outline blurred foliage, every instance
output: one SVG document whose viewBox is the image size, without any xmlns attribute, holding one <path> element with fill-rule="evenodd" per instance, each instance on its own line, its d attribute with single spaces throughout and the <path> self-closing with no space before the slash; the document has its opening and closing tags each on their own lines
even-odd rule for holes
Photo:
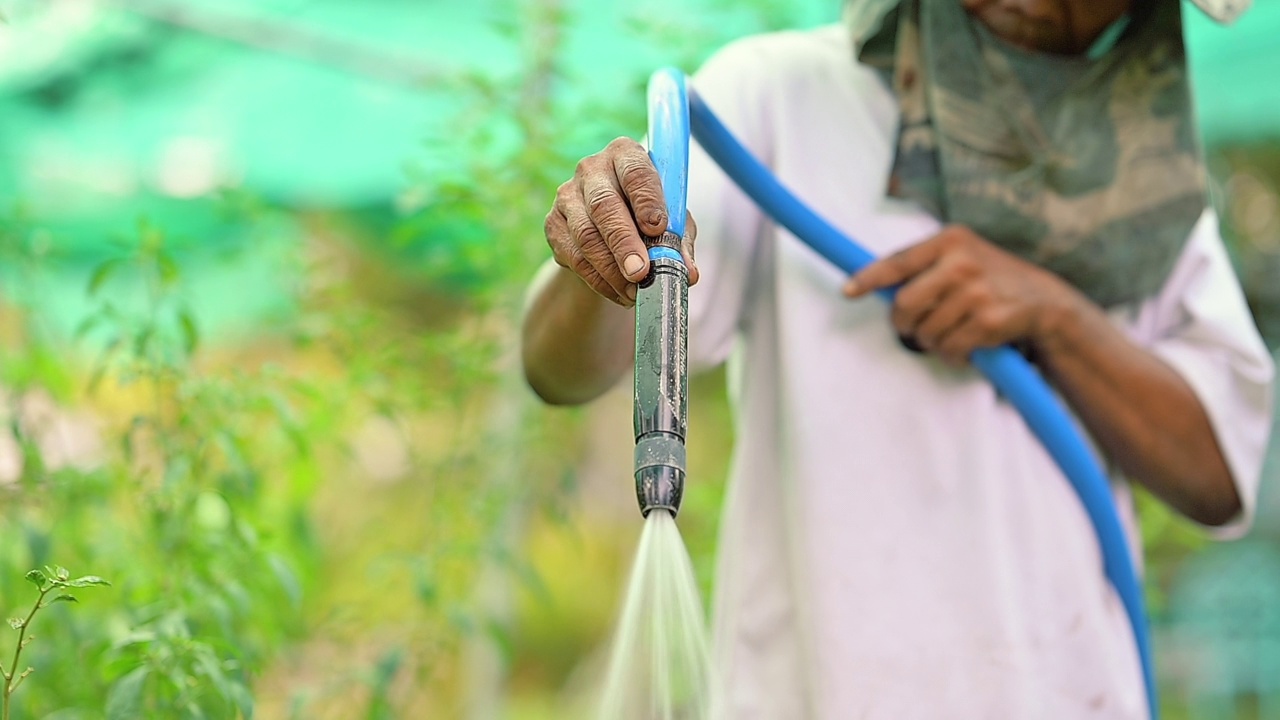
<svg viewBox="0 0 1280 720">
<path fill-rule="evenodd" d="M 97 305 L 72 340 L 46 331 L 39 292 L 55 239 L 32 222 L 4 222 L 3 252 L 27 268 L 7 285 L 7 314 L 17 319 L 0 360 L 11 438 L 20 451 L 20 472 L 4 489 L 7 511 L 0 523 L 0 595 L 11 598 L 25 568 L 54 558 L 119 579 L 111 598 L 71 617 L 55 607 L 49 625 L 28 652 L 33 667 L 13 717 L 251 717 L 253 685 L 289 645 L 331 632 L 309 609 L 334 607 L 326 593 L 356 591 L 372 617 L 331 631 L 337 635 L 380 631 L 377 595 L 398 594 L 413 620 L 371 662 L 334 663 L 346 676 L 292 686 L 294 716 L 316 718 L 332 698 L 356 684 L 371 716 L 389 716 L 397 678 L 404 676 L 449 700 L 459 647 L 469 632 L 488 632 L 493 624 L 470 601 L 479 563 L 493 561 L 518 577 L 530 574 L 498 529 L 512 504 L 560 490 L 537 481 L 563 472 L 530 471 L 530 482 L 516 485 L 524 464 L 516 464 L 505 483 L 484 482 L 490 463 L 547 430 L 544 425 L 490 423 L 494 406 L 528 402 L 523 393 L 491 393 L 512 346 L 510 328 L 488 317 L 483 299 L 446 317 L 419 317 L 422 309 L 371 302 L 362 250 L 315 230 L 301 217 L 279 241 L 296 247 L 294 262 L 279 282 L 293 289 L 299 313 L 274 332 L 276 348 L 236 351 L 205 349 L 186 292 L 183 259 L 169 251 L 164 231 L 145 222 L 88 276 L 86 291 Z M 407 450 L 398 485 L 416 484 L 417 527 L 399 555 L 361 559 L 354 579 L 348 575 L 346 547 L 326 545 L 316 521 L 333 530 L 350 494 L 372 489 L 362 471 L 353 440 L 375 421 Z M 101 441 L 89 457 L 69 457 L 59 444 L 57 418 L 75 408 L 90 410 Z M 245 223 L 288 227 L 290 214 L 236 197 L 227 200 Z M 413 582 L 374 581 L 370 564 Z M 381 294 L 396 274 L 382 266 L 376 273 Z M 417 271 L 398 283 L 430 285 L 430 275 Z"/>
<path fill-rule="evenodd" d="M 83 566 L 119 580 L 108 601 L 56 620 L 56 632 L 45 631 L 29 652 L 36 669 L 13 716 L 120 717 L 230 717 L 250 714 L 249 676 L 281 642 L 299 632 L 296 612 L 316 555 L 304 507 L 288 503 L 290 496 L 303 499 L 317 472 L 311 450 L 315 441 L 332 435 L 336 408 L 312 385 L 267 367 L 257 372 L 203 373 L 193 365 L 199 331 L 182 298 L 182 272 L 159 229 L 142 222 L 134 235 L 92 273 L 87 290 L 99 307 L 80 327 L 85 341 L 99 347 L 96 359 L 79 368 L 71 342 L 40 330 L 39 293 L 20 290 L 44 281 L 38 269 L 19 277 L 9 299 L 27 322 L 21 337 L 6 338 L 0 372 L 5 384 L 10 433 L 21 451 L 20 474 L 5 490 L 7 511 L 0 526 L 5 551 L 0 557 L 0 591 L 9 599 L 18 568 L 56 560 Z M 105 443 L 78 457 L 59 441 L 58 403 L 93 406 Z M 6 255 L 40 250 L 41 231 L 12 223 L 3 237 Z M 121 303 L 122 289 L 136 285 L 144 289 L 139 303 Z"/>
<path fill-rule="evenodd" d="M 1223 233 L 1259 328 L 1271 349 L 1280 348 L 1280 143 L 1220 146 L 1212 150 L 1210 167 L 1215 179 L 1213 190 L 1215 205 L 1218 209 Z"/>
</svg>

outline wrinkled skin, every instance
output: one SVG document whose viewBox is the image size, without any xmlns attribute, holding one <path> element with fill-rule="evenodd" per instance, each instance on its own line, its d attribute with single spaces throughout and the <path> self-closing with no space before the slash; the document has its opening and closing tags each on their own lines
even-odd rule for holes
<svg viewBox="0 0 1280 720">
<path fill-rule="evenodd" d="M 651 237 L 661 235 L 669 222 L 660 181 L 645 149 L 630 138 L 617 138 L 601 152 L 580 160 L 573 177 L 558 188 L 554 204 L 545 221 L 544 232 L 557 264 L 576 273 L 597 293 L 622 306 L 634 305 L 637 284 L 648 272 L 647 252 L 639 232 Z M 697 284 L 698 272 L 693 262 L 693 248 L 697 230 L 690 214 L 682 249 L 686 263 L 690 268 L 690 284 Z"/>
</svg>

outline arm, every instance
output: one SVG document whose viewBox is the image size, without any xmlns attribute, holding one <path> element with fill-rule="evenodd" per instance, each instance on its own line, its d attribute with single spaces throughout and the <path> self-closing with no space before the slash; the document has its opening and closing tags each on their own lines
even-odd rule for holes
<svg viewBox="0 0 1280 720">
<path fill-rule="evenodd" d="M 880 288 L 901 285 L 891 314 L 896 329 L 952 364 L 962 364 L 974 349 L 1021 341 L 1031 344 L 1037 365 L 1070 404 L 1107 457 L 1125 473 L 1190 518 L 1208 525 L 1222 525 L 1240 512 L 1241 500 L 1204 408 L 1182 377 L 1158 357 L 1130 341 L 1096 305 L 1055 275 L 996 248 L 965 228 L 952 226 L 924 242 L 875 263 L 853 276 L 844 291 L 853 298 Z"/>
<path fill-rule="evenodd" d="M 555 262 L 544 265 L 534 282 L 522 327 L 522 362 L 527 381 L 539 396 L 551 404 L 581 404 L 602 395 L 630 368 L 634 355 L 634 306 L 637 284 L 648 272 L 647 250 L 640 234 L 659 236 L 668 224 L 660 181 L 645 149 L 632 140 L 620 137 L 600 152 L 580 161 L 573 178 L 561 185 L 543 228 Z M 690 218 L 683 248 L 692 286 L 699 275 L 692 261 L 696 227 Z"/>
<path fill-rule="evenodd" d="M 1058 388 L 1102 448 L 1126 476 L 1135 479 L 1186 516 L 1210 527 L 1225 524 L 1240 512 L 1242 505 L 1230 472 L 1205 411 L 1189 385 L 1164 361 L 1130 341 L 1094 304 L 1077 294 L 1076 301 L 1047 312 L 1043 331 L 1034 343 L 1038 364 L 1052 385 Z"/>
<path fill-rule="evenodd" d="M 632 364 L 634 352 L 634 310 L 606 300 L 571 271 L 549 261 L 540 270 L 534 281 L 524 319 L 522 337 L 522 361 L 527 382 L 543 400 L 551 404 L 570 405 L 585 403 L 604 393 L 615 384 Z"/>
</svg>

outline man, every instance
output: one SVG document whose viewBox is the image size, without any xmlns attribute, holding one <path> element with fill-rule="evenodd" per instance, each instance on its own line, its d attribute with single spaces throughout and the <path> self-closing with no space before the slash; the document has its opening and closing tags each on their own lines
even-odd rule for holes
<svg viewBox="0 0 1280 720">
<path fill-rule="evenodd" d="M 1076 497 L 1020 418 L 964 360 L 976 348 L 1012 343 L 1023 349 L 1072 408 L 1113 471 L 1115 495 L 1136 553 L 1140 551 L 1128 482 L 1137 482 L 1190 518 L 1225 534 L 1241 532 L 1251 517 L 1268 431 L 1272 365 L 1247 312 L 1205 197 L 1205 172 L 1195 138 L 1177 0 L 862 0 L 849 3 L 845 26 L 748 38 L 717 53 L 693 79 L 700 95 L 742 141 L 811 206 L 883 259 L 847 279 L 763 216 L 699 150 L 691 157 L 687 260 L 697 257 L 690 294 L 690 361 L 701 368 L 729 360 L 738 438 L 724 519 L 714 611 L 721 718 L 1137 718 L 1147 716 L 1139 663 L 1121 605 L 1102 575 L 1098 545 Z M 544 230 L 556 260 L 540 273 L 524 325 L 524 358 L 527 380 L 548 403 L 583 403 L 601 394 L 629 372 L 635 284 L 649 269 L 640 235 L 659 235 L 666 223 L 658 180 L 641 146 L 621 138 L 579 164 L 575 177 L 561 186 Z M 892 284 L 902 286 L 891 309 L 864 295 Z M 1216 19 L 1228 21 L 1239 8 L 1197 0 Z"/>
</svg>

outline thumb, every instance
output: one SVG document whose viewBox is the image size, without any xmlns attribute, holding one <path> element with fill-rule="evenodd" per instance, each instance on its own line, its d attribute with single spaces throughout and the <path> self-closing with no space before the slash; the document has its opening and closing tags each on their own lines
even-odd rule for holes
<svg viewBox="0 0 1280 720">
<path fill-rule="evenodd" d="M 696 224 L 691 213 L 686 213 L 686 229 L 681 244 L 681 252 L 689 274 L 689 286 L 694 285 L 698 282 L 700 275 L 695 258 L 695 248 L 697 232 Z"/>
</svg>

